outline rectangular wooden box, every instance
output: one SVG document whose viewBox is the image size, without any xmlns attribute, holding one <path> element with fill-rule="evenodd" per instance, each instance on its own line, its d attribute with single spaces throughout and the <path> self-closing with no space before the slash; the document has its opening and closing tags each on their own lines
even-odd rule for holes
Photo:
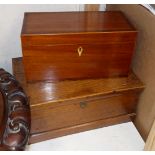
<svg viewBox="0 0 155 155">
<path fill-rule="evenodd" d="M 26 91 L 30 99 L 31 119 L 31 130 L 30 143 L 33 143 L 57 137 L 88 130 L 105 126 L 124 122 L 129 121 L 131 116 L 132 117 L 136 115 L 136 109 L 140 92 L 143 90 L 144 86 L 138 78 L 132 73 L 130 73 L 129 77 L 105 78 L 101 79 L 92 79 L 71 81 L 49 82 L 42 82 L 32 83 L 26 84 L 25 77 L 23 71 L 22 63 L 21 59 L 13 59 L 13 72 L 16 77 L 20 82 Z"/>
<path fill-rule="evenodd" d="M 137 33 L 134 27 L 130 24 L 126 18 L 122 13 L 117 11 L 118 12 L 70 12 L 36 13 L 25 13 L 22 31 L 21 36 L 24 67 L 26 78 L 28 82 L 37 81 L 51 81 L 69 79 L 98 78 L 106 77 L 123 76 L 127 76 L 130 66 L 132 55 L 134 50 Z"/>
</svg>

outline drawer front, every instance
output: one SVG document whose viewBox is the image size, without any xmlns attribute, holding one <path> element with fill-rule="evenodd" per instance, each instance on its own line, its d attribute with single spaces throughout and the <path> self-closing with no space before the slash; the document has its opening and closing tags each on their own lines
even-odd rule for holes
<svg viewBox="0 0 155 155">
<path fill-rule="evenodd" d="M 132 55 L 134 48 L 134 42 L 128 42 L 124 43 L 119 43 L 97 44 L 89 44 L 65 45 L 33 46 L 23 47 L 24 62 L 24 66 L 26 75 L 26 79 L 29 81 L 35 81 L 50 80 L 48 81 L 56 80 L 60 80 L 78 78 L 76 79 L 89 78 L 97 78 L 106 77 L 119 76 L 123 76 L 127 75 L 129 68 Z"/>
<path fill-rule="evenodd" d="M 108 96 L 103 96 L 102 98 L 93 100 L 86 100 L 67 102 L 61 105 L 58 102 L 58 106 L 52 106 L 52 103 L 45 105 L 31 107 L 31 117 L 32 121 L 31 132 L 32 134 L 50 130 L 58 129 L 72 126 L 86 123 L 98 120 L 103 119 L 120 116 L 121 115 L 133 113 L 135 112 L 138 94 L 137 92 L 128 91 L 128 92 L 120 94 L 115 94 Z"/>
</svg>

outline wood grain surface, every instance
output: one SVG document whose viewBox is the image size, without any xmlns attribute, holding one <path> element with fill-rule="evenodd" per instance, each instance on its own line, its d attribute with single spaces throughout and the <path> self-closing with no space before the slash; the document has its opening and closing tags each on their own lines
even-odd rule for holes
<svg viewBox="0 0 155 155">
<path fill-rule="evenodd" d="M 69 101 L 57 102 L 54 104 L 49 103 L 49 104 L 32 107 L 31 108 L 31 115 L 32 119 L 31 134 L 32 134 L 53 130 L 68 127 L 86 123 L 91 122 L 102 119 L 112 118 L 113 117 L 117 117 L 121 115 L 126 115 L 131 113 L 135 113 L 139 91 L 126 91 L 128 92 L 118 94 L 104 95 L 103 93 L 101 97 L 92 97 L 88 100 L 84 99 L 74 99 Z"/>
<path fill-rule="evenodd" d="M 130 61 L 132 57 L 131 51 L 134 51 L 133 41 L 124 43 L 120 43 L 94 44 L 89 44 L 71 45 L 41 46 L 33 47 L 35 46 L 24 47 L 24 51 L 23 55 L 27 81 L 38 81 L 43 80 L 50 81 L 50 80 L 54 81 L 68 79 L 94 78 L 99 77 L 104 77 L 124 76 L 128 75 L 130 67 Z M 80 57 L 78 52 L 78 48 L 82 48 L 83 50 Z"/>
<path fill-rule="evenodd" d="M 109 77 L 122 76 L 127 76 L 130 68 L 130 64 L 132 56 L 134 51 L 137 32 L 121 12 L 80 12 L 46 13 L 26 13 L 24 18 L 23 27 L 21 35 L 23 56 L 24 68 L 27 82 L 44 81 L 51 81 L 76 79 L 97 78 Z M 83 50 L 79 55 L 79 49 Z"/>
<path fill-rule="evenodd" d="M 131 121 L 131 119 L 135 116 L 134 112 L 133 114 L 127 115 L 122 115 L 120 116 L 107 119 L 102 119 L 95 121 L 82 124 L 69 127 L 53 130 L 51 130 L 49 131 L 36 134 L 32 134 L 29 142 L 31 144 L 42 141 L 50 139 L 55 138 L 62 136 L 73 134 L 85 131 L 94 129 L 99 128 L 116 124 L 123 123 Z"/>
<path fill-rule="evenodd" d="M 103 12 L 97 11 L 93 12 L 90 11 L 86 12 L 41 12 L 25 13 L 25 14 L 22 31 L 22 35 L 26 36 L 31 35 L 36 35 L 55 34 L 70 33 L 91 32 L 95 32 L 116 31 L 135 31 L 135 30 L 122 13 L 118 11 L 114 12 Z"/>
<path fill-rule="evenodd" d="M 53 104 L 58 101 L 67 101 L 72 99 L 85 98 L 89 99 L 93 96 L 102 96 L 102 94 L 107 94 L 120 93 L 124 91 L 133 90 L 140 90 L 144 88 L 144 86 L 142 82 L 137 78 L 135 74 L 131 72 L 128 77 L 105 78 L 97 79 L 74 80 L 69 80 L 57 82 L 42 82 L 26 83 L 23 67 L 22 58 L 14 58 L 13 61 L 13 70 L 14 74 L 18 80 L 22 85 L 27 93 L 31 98 L 31 106 L 37 106 L 43 103 L 45 104 L 49 102 L 52 102 Z"/>
<path fill-rule="evenodd" d="M 22 84 L 30 98 L 31 116 L 31 143 L 48 139 L 50 137 L 52 138 L 68 134 L 74 133 L 78 131 L 82 131 L 101 126 L 123 122 L 127 120 L 127 116 L 129 121 L 129 115 L 135 115 L 135 112 L 138 98 L 141 91 L 143 90 L 144 86 L 138 78 L 131 72 L 129 77 L 124 77 L 96 79 L 78 80 L 69 80 L 58 82 L 44 82 L 26 83 L 23 70 L 22 58 L 14 58 L 13 61 L 13 72 L 16 77 Z M 96 122 L 97 120 L 97 124 L 92 122 Z"/>
</svg>

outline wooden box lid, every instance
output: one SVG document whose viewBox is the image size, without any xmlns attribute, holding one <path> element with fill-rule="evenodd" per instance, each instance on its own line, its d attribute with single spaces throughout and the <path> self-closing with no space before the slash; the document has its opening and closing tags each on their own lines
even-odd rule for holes
<svg viewBox="0 0 155 155">
<path fill-rule="evenodd" d="M 98 97 L 98 96 L 102 95 L 106 95 L 116 93 L 122 92 L 130 90 L 143 90 L 144 86 L 142 82 L 138 79 L 134 73 L 130 73 L 128 77 L 103 78 L 99 79 L 76 80 L 75 80 L 56 82 L 44 82 L 26 83 L 24 73 L 22 61 L 22 58 L 14 58 L 13 61 L 13 72 L 17 79 L 22 85 L 26 91 L 28 96 L 30 96 L 31 100 L 30 106 L 33 107 L 41 105 L 46 104 L 52 103 L 53 105 L 57 103 L 57 102 L 73 100 L 74 99 L 80 99 L 85 98 L 83 99 L 88 99 L 94 96 Z"/>
<path fill-rule="evenodd" d="M 47 12 L 25 13 L 22 31 L 22 36 L 37 35 L 46 35 L 65 34 L 71 33 L 69 34 L 76 33 L 92 33 L 100 32 L 127 31 L 131 31 L 135 30 L 122 13 L 118 11 L 110 11 L 102 12 L 96 11 L 98 12 Z"/>
</svg>

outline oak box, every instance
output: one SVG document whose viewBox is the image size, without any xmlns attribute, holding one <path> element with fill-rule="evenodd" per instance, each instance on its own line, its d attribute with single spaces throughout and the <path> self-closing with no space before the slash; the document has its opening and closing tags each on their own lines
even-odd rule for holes
<svg viewBox="0 0 155 155">
<path fill-rule="evenodd" d="M 121 123 L 129 121 L 135 117 L 136 113 L 136 109 L 140 93 L 141 93 L 144 88 L 143 83 L 131 72 L 128 77 L 119 77 L 111 78 L 93 79 L 77 80 L 73 80 L 54 82 L 44 82 L 26 83 L 25 78 L 23 71 L 22 58 L 13 58 L 13 70 L 14 74 L 23 87 L 29 97 L 30 101 L 31 119 L 31 128 L 30 143 L 40 142 L 41 141 L 66 135 L 88 130 L 110 125 Z"/>
</svg>

